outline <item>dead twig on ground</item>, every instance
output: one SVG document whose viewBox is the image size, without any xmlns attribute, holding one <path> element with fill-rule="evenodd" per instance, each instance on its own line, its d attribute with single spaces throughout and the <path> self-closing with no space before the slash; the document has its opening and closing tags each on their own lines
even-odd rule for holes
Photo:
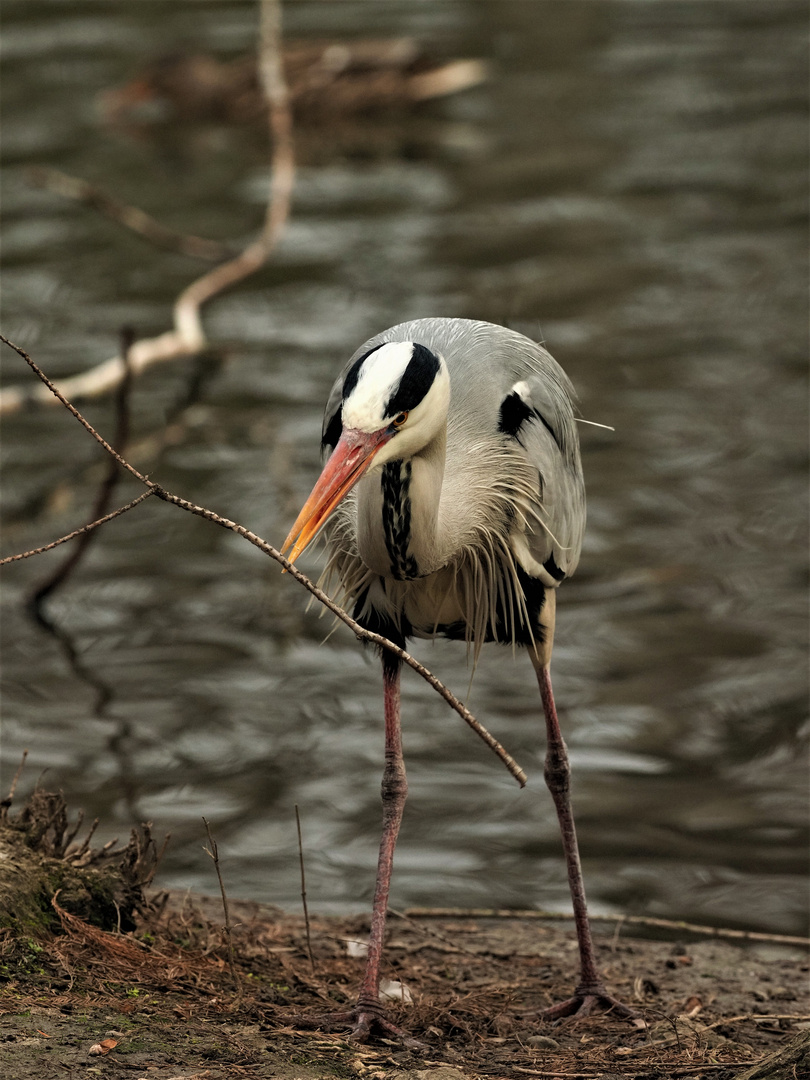
<svg viewBox="0 0 810 1080">
<path fill-rule="evenodd" d="M 212 834 L 208 819 L 202 818 L 205 827 L 211 849 L 203 847 L 203 849 L 213 861 L 220 890 L 225 920 L 224 925 L 224 934 L 227 942 L 229 965 L 231 973 L 237 993 L 233 1003 L 236 1007 L 243 997 L 243 986 L 237 970 L 232 939 L 232 927 L 227 897 L 220 866 L 217 844 Z"/>
<path fill-rule="evenodd" d="M 311 936 L 309 915 L 307 901 L 302 835 L 298 804 L 295 804 L 295 810 L 301 881 L 301 891 L 303 911 L 305 922 L 305 926 L 307 949 L 309 959 L 312 973 L 315 974 L 315 966 L 311 943 Z"/>
<path fill-rule="evenodd" d="M 415 928 L 428 937 L 434 940 L 439 941 L 450 947 L 453 951 L 474 956 L 478 955 L 475 950 L 469 949 L 464 946 L 460 945 L 449 937 L 428 927 L 420 926 L 416 920 L 410 917 L 407 913 L 393 909 L 389 907 L 388 912 L 392 915 Z M 415 947 L 408 951 L 416 951 Z"/>
<path fill-rule="evenodd" d="M 810 947 L 810 938 L 799 936 L 714 927 L 647 916 L 591 914 L 589 918 L 591 922 L 602 922 L 646 926 L 650 928 L 670 930 L 737 941 L 749 941 Z M 432 908 L 414 907 L 405 910 L 404 915 L 411 918 L 472 919 L 478 918 L 535 920 L 542 921 L 569 921 L 574 917 L 570 913 L 528 909 L 455 908 L 451 907 Z"/>
</svg>

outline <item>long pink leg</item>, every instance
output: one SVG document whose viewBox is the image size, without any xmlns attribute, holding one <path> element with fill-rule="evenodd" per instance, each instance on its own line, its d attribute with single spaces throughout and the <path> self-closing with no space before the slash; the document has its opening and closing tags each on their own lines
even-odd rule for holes
<svg viewBox="0 0 810 1080">
<path fill-rule="evenodd" d="M 537 675 L 547 730 L 547 749 L 544 773 L 545 780 L 554 802 L 559 822 L 573 907 L 580 958 L 580 980 L 571 998 L 540 1011 L 539 1015 L 546 1019 L 553 1020 L 576 1013 L 583 1015 L 601 1007 L 623 1017 L 636 1018 L 637 1013 L 607 993 L 598 969 L 589 921 L 577 839 L 570 797 L 570 766 L 567 751 L 558 720 L 552 689 L 548 661 L 550 648 L 543 657 L 531 653 Z"/>
<path fill-rule="evenodd" d="M 402 751 L 400 717 L 400 679 L 401 661 L 388 653 L 383 653 L 383 673 L 385 720 L 385 763 L 381 788 L 383 808 L 383 828 L 380 846 L 366 967 L 356 1005 L 351 1009 L 319 1016 L 303 1016 L 295 1018 L 300 1025 L 318 1027 L 352 1025 L 351 1039 L 365 1043 L 373 1034 L 394 1037 L 412 1049 L 424 1050 L 426 1046 L 386 1019 L 379 997 L 380 965 L 383 947 L 393 858 L 407 794 L 407 784 Z"/>
<path fill-rule="evenodd" d="M 359 1040 L 367 1038 L 373 1025 L 377 1024 L 401 1036 L 402 1032 L 383 1018 L 383 1009 L 379 999 L 380 965 L 383 946 L 394 851 L 402 819 L 407 793 L 407 783 L 402 750 L 400 714 L 400 678 L 401 662 L 387 652 L 383 657 L 383 671 L 385 726 L 385 763 L 381 788 L 383 811 L 383 829 L 380 845 L 366 969 L 359 993 L 357 1008 L 357 1022 L 352 1035 Z"/>
</svg>

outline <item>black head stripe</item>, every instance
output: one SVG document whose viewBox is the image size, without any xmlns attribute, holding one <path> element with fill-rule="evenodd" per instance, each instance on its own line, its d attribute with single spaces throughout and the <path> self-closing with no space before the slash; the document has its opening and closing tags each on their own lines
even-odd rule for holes
<svg viewBox="0 0 810 1080">
<path fill-rule="evenodd" d="M 322 451 L 328 447 L 333 451 L 342 434 L 342 407 L 339 405 L 335 411 L 325 424 L 322 436 Z"/>
<path fill-rule="evenodd" d="M 361 368 L 370 355 L 376 351 L 385 343 L 381 342 L 358 358 L 352 365 L 346 375 L 343 386 L 342 397 L 344 401 L 349 397 L 354 390 L 359 379 Z"/>
<path fill-rule="evenodd" d="M 414 343 L 412 357 L 405 370 L 394 393 L 390 397 L 383 414 L 384 418 L 393 417 L 403 411 L 409 411 L 417 406 L 423 399 L 429 390 L 440 368 L 440 361 L 436 355 L 424 346 Z"/>
</svg>

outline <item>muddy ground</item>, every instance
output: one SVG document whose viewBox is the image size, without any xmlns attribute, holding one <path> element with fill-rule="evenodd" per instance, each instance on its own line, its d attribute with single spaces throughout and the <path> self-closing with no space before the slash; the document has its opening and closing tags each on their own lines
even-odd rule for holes
<svg viewBox="0 0 810 1080">
<path fill-rule="evenodd" d="M 525 1011 L 563 998 L 572 988 L 577 956 L 571 925 L 502 917 L 390 917 L 385 976 L 406 983 L 414 1001 L 389 1005 L 389 1016 L 428 1045 L 418 1053 L 392 1042 L 353 1047 L 342 1032 L 308 1031 L 305 1019 L 352 1001 L 364 961 L 350 955 L 346 941 L 364 939 L 368 920 L 313 918 L 310 929 L 314 967 L 309 960 L 304 919 L 254 904 L 230 904 L 234 965 L 231 969 L 220 901 L 169 895 L 129 934 L 101 930 L 60 909 L 60 929 L 45 935 L 5 934 L 0 959 L 0 1073 L 4 1080 L 66 1080 L 73 1077 L 185 1080 L 312 1080 L 331 1077 L 405 1080 L 458 1080 L 482 1077 L 656 1078 L 699 1077 L 730 1080 L 752 1075 L 810 1078 L 810 1050 L 794 1053 L 788 1072 L 750 1072 L 755 1065 L 796 1038 L 810 1040 L 810 993 L 807 952 L 795 946 L 739 945 L 721 940 L 646 940 L 598 923 L 599 947 L 609 987 L 645 1017 L 645 1030 L 604 1015 L 547 1024 Z"/>
</svg>

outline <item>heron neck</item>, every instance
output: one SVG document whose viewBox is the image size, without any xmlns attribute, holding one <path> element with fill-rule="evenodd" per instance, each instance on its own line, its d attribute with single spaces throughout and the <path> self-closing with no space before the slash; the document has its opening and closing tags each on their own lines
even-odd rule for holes
<svg viewBox="0 0 810 1080">
<path fill-rule="evenodd" d="M 446 560 L 442 547 L 442 512 L 441 500 L 446 458 L 446 427 L 419 453 L 410 459 L 411 474 L 410 483 L 410 511 L 411 523 L 408 550 L 419 568 L 419 577 L 430 573 L 444 565 Z"/>
<path fill-rule="evenodd" d="M 444 565 L 441 541 L 441 499 L 446 450 L 446 428 L 442 429 L 429 444 L 408 459 L 391 461 L 379 471 L 365 477 L 358 486 L 357 527 L 358 551 L 363 562 L 373 571 L 385 577 L 392 576 L 400 580 L 422 577 Z"/>
</svg>

